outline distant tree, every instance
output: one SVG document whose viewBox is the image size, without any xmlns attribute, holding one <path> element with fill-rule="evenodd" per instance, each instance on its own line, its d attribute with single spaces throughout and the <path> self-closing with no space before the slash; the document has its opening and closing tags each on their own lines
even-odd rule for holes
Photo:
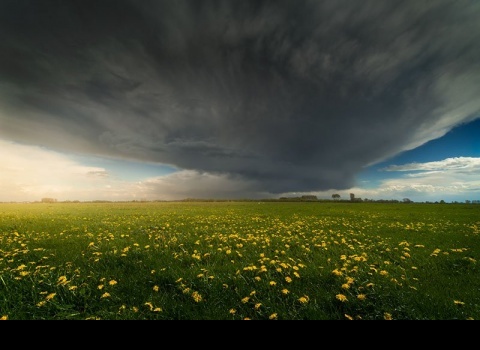
<svg viewBox="0 0 480 350">
<path fill-rule="evenodd" d="M 412 201 L 408 198 L 403 198 L 403 202 L 406 203 L 411 203 Z"/>
<path fill-rule="evenodd" d="M 56 203 L 57 201 L 57 199 L 53 198 L 42 198 L 41 201 L 43 203 Z"/>
<path fill-rule="evenodd" d="M 355 200 L 355 194 L 354 193 L 350 193 L 350 200 L 353 201 Z"/>
<path fill-rule="evenodd" d="M 335 193 L 336 194 L 332 194 L 332 199 L 336 200 L 339 199 L 340 199 L 341 196 L 339 194 Z"/>
</svg>

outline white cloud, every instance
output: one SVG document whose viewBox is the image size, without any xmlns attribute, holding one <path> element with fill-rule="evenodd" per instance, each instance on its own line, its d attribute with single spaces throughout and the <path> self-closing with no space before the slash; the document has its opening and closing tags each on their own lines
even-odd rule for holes
<svg viewBox="0 0 480 350">
<path fill-rule="evenodd" d="M 356 198 L 379 200 L 401 200 L 408 198 L 416 202 L 429 201 L 438 201 L 442 200 L 451 201 L 480 200 L 480 158 L 470 157 L 457 157 L 449 158 L 439 161 L 420 163 L 412 163 L 401 165 L 393 165 L 381 170 L 392 172 L 401 172 L 403 177 L 383 179 L 375 188 L 368 188 L 369 182 L 363 182 L 359 186 L 344 190 L 332 189 L 327 191 L 303 193 L 285 193 L 281 196 L 289 197 L 300 196 L 306 194 L 316 195 L 320 198 L 330 199 L 332 194 L 337 193 L 341 195 L 341 199 L 350 199 L 350 193 L 354 193 Z"/>
<path fill-rule="evenodd" d="M 409 198 L 416 201 L 435 201 L 443 199 L 462 201 L 468 199 L 476 199 L 480 198 L 480 158 L 470 157 L 457 157 L 455 158 L 449 158 L 439 161 L 420 163 L 413 163 L 402 165 L 392 165 L 382 170 L 393 172 L 394 171 L 407 173 L 400 178 L 392 178 L 383 180 L 376 189 L 367 189 L 357 188 L 351 190 L 362 196 L 374 199 L 396 199 Z"/>
<path fill-rule="evenodd" d="M 408 171 L 459 171 L 457 170 L 466 171 L 480 173 L 480 158 L 470 157 L 456 157 L 454 158 L 449 158 L 439 161 L 430 162 L 422 163 L 412 163 L 401 165 L 392 165 L 388 167 L 382 170 L 389 171 L 399 171 L 403 172 Z"/>
<path fill-rule="evenodd" d="M 0 168 L 0 201 L 30 201 L 39 200 L 44 197 L 51 197 L 59 199 L 83 199 L 90 194 L 103 188 L 109 179 L 108 173 L 102 167 L 90 167 L 79 164 L 71 160 L 66 156 L 43 148 L 19 144 L 0 140 L 1 157 Z"/>
<path fill-rule="evenodd" d="M 88 166 L 72 160 L 66 155 L 38 147 L 23 145 L 0 140 L 1 159 L 0 166 L 0 201 L 37 201 L 44 197 L 52 197 L 60 200 L 79 200 L 83 201 L 96 200 L 178 200 L 188 198 L 236 199 L 243 198 L 256 199 L 300 196 L 306 194 L 316 195 L 320 198 L 331 198 L 332 193 L 339 193 L 342 199 L 349 199 L 350 193 L 354 193 L 356 197 L 374 199 L 398 199 L 409 198 L 414 201 L 424 201 L 480 199 L 480 158 L 467 157 L 449 158 L 440 161 L 399 165 L 393 165 L 383 170 L 390 172 L 401 172 L 403 177 L 385 179 L 375 188 L 368 188 L 360 186 L 344 190 L 331 190 L 319 192 L 271 194 L 257 191 L 259 183 L 237 177 L 190 170 L 183 170 L 162 176 L 147 178 L 141 181 L 125 181 L 111 175 L 106 168 Z"/>
<path fill-rule="evenodd" d="M 0 140 L 1 157 L 0 168 L 0 201 L 37 201 L 44 197 L 55 198 L 60 201 L 69 200 L 79 200 L 83 201 L 96 200 L 176 200 L 188 198 L 254 198 L 262 194 L 254 192 L 252 182 L 231 178 L 227 176 L 195 171 L 183 170 L 164 176 L 148 178 L 142 181 L 124 181 L 110 175 L 106 168 L 86 166 L 70 159 L 66 155 L 39 147 L 19 144 Z"/>
</svg>

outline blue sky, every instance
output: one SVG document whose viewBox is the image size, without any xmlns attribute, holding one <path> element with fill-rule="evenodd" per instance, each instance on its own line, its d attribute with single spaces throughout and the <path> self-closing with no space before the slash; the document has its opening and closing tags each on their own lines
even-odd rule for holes
<svg viewBox="0 0 480 350">
<path fill-rule="evenodd" d="M 384 167 L 394 164 L 403 164 L 417 162 L 421 163 L 441 160 L 454 157 L 480 157 L 480 119 L 477 120 L 454 128 L 444 136 L 440 138 L 432 140 L 413 150 L 403 152 L 388 161 L 379 164 L 371 168 L 378 170 Z"/>
<path fill-rule="evenodd" d="M 399 3 L 372 0 L 360 1 L 249 0 L 201 1 L 121 0 L 113 7 L 107 2 L 72 0 L 68 2 L 27 0 L 0 2 L 0 157 L 0 201 L 34 201 L 46 196 L 64 200 L 169 200 L 189 198 L 252 199 L 307 195 L 329 198 L 335 192 L 348 199 L 350 192 L 361 198 L 424 201 L 466 201 L 480 198 L 479 134 L 480 102 L 480 2 L 405 0 Z"/>
<path fill-rule="evenodd" d="M 358 185 L 365 189 L 374 189 L 381 185 L 384 180 L 391 179 L 405 179 L 405 172 L 401 171 L 385 171 L 389 166 L 402 165 L 414 163 L 423 164 L 431 162 L 441 162 L 448 159 L 461 157 L 474 159 L 480 159 L 480 118 L 472 122 L 464 124 L 454 128 L 442 137 L 430 141 L 414 149 L 402 152 L 388 160 L 371 166 L 366 169 L 358 175 L 357 180 Z M 438 201 L 443 199 L 447 201 L 456 201 L 463 202 L 466 200 L 476 200 L 480 199 L 480 188 L 476 187 L 472 187 L 471 192 L 451 193 L 441 193 L 427 195 L 419 193 L 415 195 L 415 201 Z M 473 180 L 479 185 L 480 176 L 480 172 L 473 174 Z M 444 180 L 447 186 L 451 178 L 446 174 Z M 413 170 L 408 173 L 422 173 L 422 170 Z M 393 199 L 402 199 L 396 197 Z"/>
</svg>

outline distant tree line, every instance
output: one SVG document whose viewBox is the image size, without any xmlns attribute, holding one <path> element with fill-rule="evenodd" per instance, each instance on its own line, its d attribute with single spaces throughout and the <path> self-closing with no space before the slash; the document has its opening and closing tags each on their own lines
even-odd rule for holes
<svg viewBox="0 0 480 350">
<path fill-rule="evenodd" d="M 254 199 L 250 198 L 234 199 L 195 198 L 188 198 L 176 200 L 164 200 L 160 199 L 150 200 L 143 199 L 139 200 L 122 200 L 118 201 L 102 200 L 86 200 L 88 201 L 72 200 L 58 201 L 57 199 L 45 197 L 39 201 L 29 202 L 31 201 L 15 202 L 16 201 L 4 202 L 0 201 L 0 203 L 141 203 L 164 202 L 280 202 L 331 202 L 332 200 L 328 199 L 320 199 L 314 195 L 301 195 L 303 196 L 274 198 Z M 413 203 L 436 204 L 444 204 L 448 203 L 444 200 L 437 201 L 415 202 L 408 198 L 403 198 L 402 200 L 392 199 L 372 199 L 355 197 L 354 193 L 350 193 L 350 199 L 341 199 L 341 196 L 337 193 L 335 193 L 331 196 L 334 202 L 345 203 L 351 202 L 356 203 L 364 202 L 371 203 Z M 480 204 L 480 200 L 465 200 L 464 202 L 452 201 L 451 204 Z"/>
</svg>

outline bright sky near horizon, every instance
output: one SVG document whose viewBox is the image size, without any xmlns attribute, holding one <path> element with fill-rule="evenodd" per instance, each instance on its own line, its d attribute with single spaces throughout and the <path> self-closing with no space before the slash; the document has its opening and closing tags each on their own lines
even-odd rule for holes
<svg viewBox="0 0 480 350">
<path fill-rule="evenodd" d="M 0 2 L 0 201 L 35 201 L 47 196 L 62 200 L 169 200 L 189 198 L 276 198 L 312 194 L 325 199 L 336 193 L 348 200 L 350 192 L 361 198 L 424 201 L 451 201 L 480 200 L 480 45 L 480 2 L 466 0 L 425 2 L 408 0 L 397 3 L 375 0 L 361 1 L 246 0 L 242 1 L 152 0 L 74 0 L 66 2 L 25 0 Z"/>
</svg>

